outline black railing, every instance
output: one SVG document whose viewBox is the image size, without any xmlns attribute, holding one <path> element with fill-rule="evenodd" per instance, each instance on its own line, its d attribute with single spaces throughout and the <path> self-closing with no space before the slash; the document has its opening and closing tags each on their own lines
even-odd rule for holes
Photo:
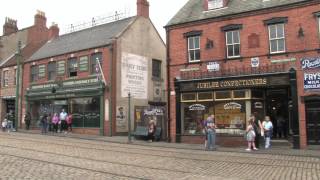
<svg viewBox="0 0 320 180">
<path fill-rule="evenodd" d="M 215 78 L 233 76 L 234 76 L 255 75 L 273 73 L 277 73 L 288 72 L 289 68 L 287 64 L 275 64 L 271 65 L 256 67 L 244 67 L 246 66 L 238 67 L 233 67 L 221 68 L 220 71 L 215 71 L 199 70 L 193 71 L 195 70 L 189 71 L 182 71 L 180 72 L 180 76 L 181 80 L 198 79 L 211 78 Z"/>
</svg>

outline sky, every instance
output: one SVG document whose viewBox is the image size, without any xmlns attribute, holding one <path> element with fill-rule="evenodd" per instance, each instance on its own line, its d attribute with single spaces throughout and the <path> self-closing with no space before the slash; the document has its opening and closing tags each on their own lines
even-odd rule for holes
<svg viewBox="0 0 320 180">
<path fill-rule="evenodd" d="M 94 16 L 97 20 L 98 17 L 106 17 L 114 15 L 116 11 L 119 12 L 125 12 L 131 16 L 136 15 L 136 0 L 89 0 L 91 1 L 83 0 L 11 0 L 1 3 L 0 10 L 0 21 L 1 29 L 5 21 L 5 17 L 8 17 L 17 20 L 18 28 L 21 29 L 33 25 L 34 21 L 34 16 L 38 10 L 44 11 L 47 18 L 47 26 L 49 27 L 53 22 L 58 24 L 61 32 L 65 32 L 72 24 L 76 25 L 85 22 L 90 22 Z M 150 17 L 164 41 L 165 41 L 165 31 L 163 27 L 167 24 L 172 17 L 179 11 L 188 0 L 148 0 L 150 4 Z M 2 36 L 2 28 L 0 33 Z"/>
</svg>

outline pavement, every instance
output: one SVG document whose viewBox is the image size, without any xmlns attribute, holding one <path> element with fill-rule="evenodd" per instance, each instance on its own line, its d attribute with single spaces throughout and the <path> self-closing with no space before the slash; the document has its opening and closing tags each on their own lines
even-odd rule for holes
<svg viewBox="0 0 320 180">
<path fill-rule="evenodd" d="M 287 155 L 297 156 L 316 157 L 320 157 L 320 146 L 312 146 L 311 149 L 293 149 L 290 143 L 285 140 L 272 140 L 270 144 L 273 144 L 272 148 L 268 149 L 261 148 L 257 151 L 253 151 L 249 152 L 244 150 L 248 147 L 244 147 L 246 146 L 240 147 L 221 147 L 217 146 L 217 151 L 226 152 L 254 153 L 259 154 Z M 45 135 L 52 136 L 58 136 L 63 137 L 80 139 L 97 141 L 110 142 L 115 143 L 128 144 L 128 136 L 101 136 L 81 134 L 71 133 L 63 134 L 65 133 L 48 133 Z M 195 144 L 175 143 L 171 143 L 163 141 L 155 142 L 150 143 L 150 142 L 142 140 L 138 140 L 133 137 L 132 136 L 130 144 L 138 145 L 142 146 L 161 147 L 179 149 L 199 150 L 202 151 L 204 150 L 204 146 L 200 144 Z M 40 130 L 24 130 L 22 129 L 17 132 L 22 133 L 40 134 Z"/>
<path fill-rule="evenodd" d="M 261 153 L 263 150 L 250 153 L 244 151 L 243 148 L 227 148 L 219 147 L 217 151 L 204 151 L 200 145 L 193 145 L 159 142 L 151 143 L 135 140 L 129 145 L 126 137 L 108 137 L 73 134 L 42 135 L 34 131 L 20 132 L 0 132 L 0 179 L 11 180 L 22 179 L 35 180 L 39 179 L 44 180 L 48 179 L 79 180 L 131 179 L 182 180 L 222 180 L 226 179 L 235 180 L 287 180 L 316 180 L 320 179 L 320 156 L 316 157 L 312 152 L 317 152 L 312 150 L 301 151 L 297 150 L 282 149 L 282 153 L 287 152 L 287 155 L 283 154 L 277 154 L 281 149 L 274 149 Z"/>
</svg>

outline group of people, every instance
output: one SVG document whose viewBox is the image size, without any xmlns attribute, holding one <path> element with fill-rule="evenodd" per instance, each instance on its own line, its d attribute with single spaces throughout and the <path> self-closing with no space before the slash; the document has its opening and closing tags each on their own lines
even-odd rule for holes
<svg viewBox="0 0 320 180">
<path fill-rule="evenodd" d="M 13 126 L 14 116 L 13 111 L 10 110 L 10 112 L 6 114 L 5 118 L 2 120 L 1 125 L 2 130 L 4 133 L 7 129 L 8 132 L 12 131 L 16 131 L 15 130 Z"/>
<path fill-rule="evenodd" d="M 261 124 L 261 121 L 257 119 L 256 119 L 254 115 L 251 115 L 249 121 L 249 125 L 247 126 L 246 133 L 246 139 L 248 143 L 248 148 L 245 150 L 249 151 L 254 150 L 258 150 L 260 143 L 260 138 L 263 137 L 264 137 L 265 143 L 265 149 L 267 149 L 271 147 L 270 141 L 273 133 L 273 125 L 271 121 L 269 116 L 265 116 L 264 120 Z"/>
<path fill-rule="evenodd" d="M 266 116 L 263 122 L 261 124 L 261 121 L 255 118 L 255 115 L 251 115 L 249 121 L 249 123 L 246 129 L 246 132 L 245 137 L 248 143 L 248 148 L 245 150 L 249 151 L 254 150 L 258 150 L 260 142 L 260 138 L 264 136 L 265 144 L 265 148 L 267 149 L 271 147 L 270 141 L 273 133 L 273 125 L 271 121 L 269 116 Z M 212 113 L 204 122 L 203 127 L 204 125 L 205 141 L 205 149 L 208 150 L 214 150 L 217 148 L 215 147 L 216 131 L 215 118 L 213 114 Z"/>
</svg>

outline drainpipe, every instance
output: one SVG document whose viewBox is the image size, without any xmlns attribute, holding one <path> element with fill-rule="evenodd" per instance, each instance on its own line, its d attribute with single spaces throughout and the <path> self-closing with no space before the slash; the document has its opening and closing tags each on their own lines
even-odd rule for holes
<svg viewBox="0 0 320 180">
<path fill-rule="evenodd" d="M 170 37 L 169 32 L 170 34 L 169 28 L 166 28 L 166 50 L 167 58 L 166 56 L 167 66 L 167 117 L 168 121 L 167 126 L 168 132 L 167 138 L 168 136 L 168 142 L 171 142 L 170 129 L 171 129 L 170 108 L 170 90 L 171 92 L 170 83 L 170 49 Z"/>
<path fill-rule="evenodd" d="M 113 87 L 113 65 L 114 49 L 114 45 L 115 41 L 110 45 L 109 50 L 110 54 L 109 55 L 109 88 L 108 86 L 109 92 L 109 110 L 109 136 L 111 137 L 113 135 L 112 133 L 113 127 L 112 129 L 113 123 L 113 111 L 112 113 L 113 107 L 113 103 L 112 99 Z"/>
</svg>

